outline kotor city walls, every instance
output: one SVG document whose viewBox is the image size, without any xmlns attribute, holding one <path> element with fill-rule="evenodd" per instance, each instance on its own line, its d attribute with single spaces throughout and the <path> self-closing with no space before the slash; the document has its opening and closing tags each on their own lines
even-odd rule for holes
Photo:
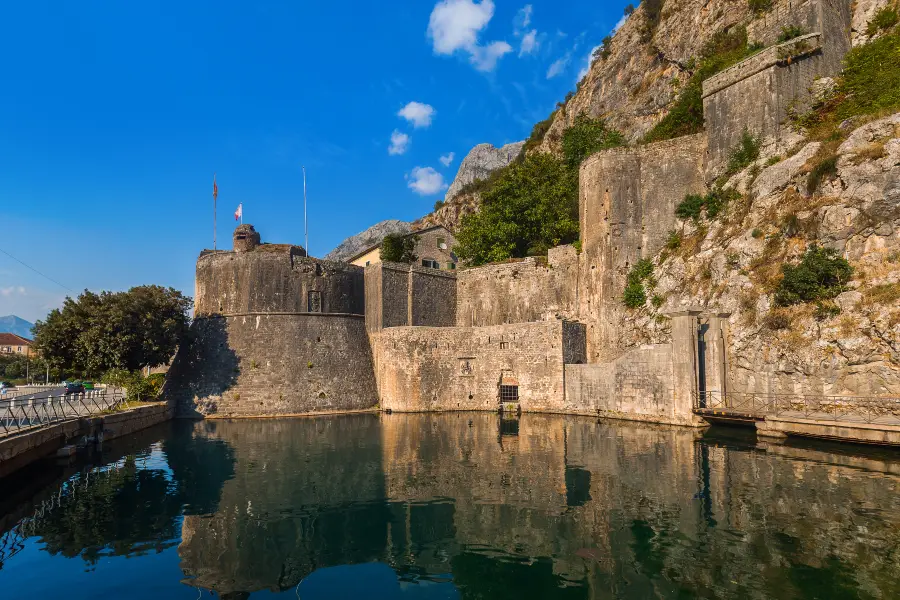
<svg viewBox="0 0 900 600">
<path fill-rule="evenodd" d="M 175 405 L 178 416 L 263 416 L 371 408 L 377 401 L 371 354 L 365 328 L 363 269 L 351 265 L 309 258 L 301 246 L 261 244 L 253 226 L 243 225 L 235 231 L 234 251 L 204 252 L 197 261 L 195 313 L 189 343 L 177 353 L 164 393 Z"/>
<path fill-rule="evenodd" d="M 750 386 L 728 367 L 736 361 L 729 349 L 729 315 L 712 305 L 657 315 L 670 334 L 664 344 L 637 336 L 621 298 L 629 270 L 640 260 L 658 255 L 678 223 L 676 208 L 687 194 L 703 194 L 723 171 L 728 153 L 745 129 L 777 145 L 790 108 L 810 102 L 814 78 L 836 75 L 849 45 L 849 4 L 838 0 L 808 0 L 804 2 L 777 2 L 775 11 L 748 26 L 749 39 L 772 43 L 785 25 L 799 25 L 808 34 L 764 50 L 705 82 L 703 93 L 707 132 L 662 142 L 601 152 L 582 162 L 580 173 L 580 245 L 552 248 L 546 259 L 532 258 L 451 272 L 395 263 L 377 263 L 364 268 L 310 258 L 297 246 L 262 244 L 251 226 L 237 228 L 234 252 L 203 252 L 197 263 L 196 313 L 191 340 L 178 354 L 165 392 L 182 416 L 263 416 L 380 408 L 395 411 L 496 410 L 502 406 L 523 411 L 563 412 L 688 425 L 701 424 L 692 410 L 700 394 Z"/>
</svg>

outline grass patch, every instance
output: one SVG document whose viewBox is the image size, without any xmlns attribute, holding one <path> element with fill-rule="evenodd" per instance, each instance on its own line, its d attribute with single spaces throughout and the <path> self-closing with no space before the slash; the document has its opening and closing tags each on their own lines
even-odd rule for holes
<svg viewBox="0 0 900 600">
<path fill-rule="evenodd" d="M 798 125 L 809 129 L 812 139 L 841 139 L 843 135 L 837 126 L 844 120 L 857 117 L 889 114 L 900 110 L 900 33 L 893 32 L 866 44 L 852 49 L 845 58 L 843 72 L 837 83 L 835 94 L 818 108 L 797 119 Z"/>
<path fill-rule="evenodd" d="M 697 223 L 705 211 L 707 219 L 714 219 L 724 212 L 728 204 L 741 196 L 736 190 L 730 189 L 715 188 L 705 195 L 689 194 L 676 208 L 675 213 L 678 218 L 683 220 L 692 219 Z"/>
<path fill-rule="evenodd" d="M 759 16 L 772 9 L 775 0 L 748 0 L 748 7 L 755 15 Z"/>
<path fill-rule="evenodd" d="M 801 36 L 807 32 L 797 25 L 789 25 L 781 27 L 781 31 L 777 39 L 777 43 L 784 43 Z"/>
<path fill-rule="evenodd" d="M 671 251 L 677 250 L 681 246 L 682 240 L 682 234 L 677 231 L 673 230 L 669 232 L 665 244 L 666 248 Z"/>
<path fill-rule="evenodd" d="M 739 141 L 730 153 L 726 175 L 732 175 L 741 171 L 759 158 L 760 150 L 760 140 L 745 129 Z"/>
<path fill-rule="evenodd" d="M 877 11 L 868 25 L 866 32 L 868 36 L 872 36 L 883 30 L 887 30 L 897 24 L 899 15 L 896 8 L 890 6 L 886 6 Z"/>
<path fill-rule="evenodd" d="M 807 177 L 807 181 L 806 186 L 808 194 L 812 195 L 816 192 L 824 180 L 829 179 L 837 174 L 837 164 L 838 156 L 834 153 L 823 158 L 812 167 Z"/>
<path fill-rule="evenodd" d="M 652 260 L 646 259 L 641 259 L 632 268 L 627 277 L 627 283 L 623 295 L 623 303 L 629 308 L 639 308 L 645 305 L 647 301 L 647 295 L 644 284 L 652 282 L 653 266 Z"/>
<path fill-rule="evenodd" d="M 892 305 L 900 301 L 900 283 L 890 283 L 873 286 L 864 290 L 864 297 L 866 304 Z"/>
</svg>

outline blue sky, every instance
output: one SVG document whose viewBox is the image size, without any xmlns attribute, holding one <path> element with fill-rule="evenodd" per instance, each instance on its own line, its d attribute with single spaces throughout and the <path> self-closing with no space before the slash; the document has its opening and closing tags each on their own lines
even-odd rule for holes
<svg viewBox="0 0 900 600">
<path fill-rule="evenodd" d="M 344 238 L 386 218 L 412 220 L 429 212 L 472 145 L 486 141 L 498 145 L 523 139 L 575 84 L 592 49 L 620 20 L 625 3 L 445 0 L 367 2 L 235 1 L 152 2 L 31 0 L 5 4 L 0 19 L 0 55 L 5 56 L 0 102 L 0 248 L 62 284 L 58 287 L 0 252 L 0 313 L 36 320 L 68 296 L 87 288 L 120 290 L 150 282 L 174 287 L 193 295 L 194 264 L 200 249 L 212 246 L 212 177 L 218 173 L 218 246 L 229 248 L 235 207 L 243 202 L 245 221 L 255 224 L 265 241 L 303 243 L 302 164 L 308 169 L 310 254 L 321 257 Z"/>
</svg>

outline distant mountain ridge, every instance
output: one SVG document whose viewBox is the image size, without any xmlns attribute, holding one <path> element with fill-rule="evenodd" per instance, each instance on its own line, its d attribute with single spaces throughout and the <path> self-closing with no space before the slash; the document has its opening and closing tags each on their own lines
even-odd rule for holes
<svg viewBox="0 0 900 600">
<path fill-rule="evenodd" d="M 403 221 L 395 220 L 386 220 L 372 226 L 364 231 L 346 239 L 338 246 L 325 256 L 325 260 L 344 261 L 364 250 L 381 242 L 386 235 L 393 234 L 405 234 L 410 232 L 411 224 Z"/>
<path fill-rule="evenodd" d="M 33 339 L 32 329 L 35 325 L 30 322 L 13 315 L 0 317 L 0 333 L 10 333 L 24 337 L 29 339 Z"/>
</svg>

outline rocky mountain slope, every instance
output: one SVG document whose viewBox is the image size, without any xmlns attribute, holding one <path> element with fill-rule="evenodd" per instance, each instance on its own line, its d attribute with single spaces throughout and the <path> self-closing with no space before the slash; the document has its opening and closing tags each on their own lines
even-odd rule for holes
<svg viewBox="0 0 900 600">
<path fill-rule="evenodd" d="M 30 339 L 33 337 L 32 330 L 34 324 L 29 322 L 14 315 L 10 315 L 6 316 L 0 317 L 0 333 L 11 333 Z"/>
<path fill-rule="evenodd" d="M 751 382 L 756 378 L 783 379 L 787 385 L 811 385 L 799 391 L 808 393 L 885 395 L 900 389 L 900 113 L 855 128 L 832 153 L 826 142 L 802 140 L 788 158 L 763 155 L 725 185 L 743 192 L 719 219 L 682 222 L 680 230 L 673 232 L 669 247 L 654 257 L 646 306 L 637 310 L 621 309 L 625 345 L 663 342 L 669 335 L 666 313 L 694 307 L 730 313 L 733 364 L 729 365 L 736 380 Z M 811 243 L 839 250 L 854 269 L 845 291 L 830 302 L 777 306 L 773 293 L 783 276 L 782 265 L 797 264 Z M 825 173 L 819 187 L 811 185 L 810 176 L 824 153 L 835 157 L 832 171 Z M 773 373 L 755 373 L 752 365 L 772 365 Z M 816 390 L 816 380 L 825 382 Z"/>
<path fill-rule="evenodd" d="M 411 230 L 411 223 L 397 220 L 385 220 L 374 225 L 362 232 L 348 238 L 325 256 L 325 260 L 344 261 L 365 249 L 381 242 L 384 237 L 390 234 L 405 234 Z"/>
<path fill-rule="evenodd" d="M 475 146 L 462 161 L 456 176 L 446 192 L 445 199 L 450 199 L 456 196 L 468 185 L 478 180 L 484 180 L 493 172 L 500 168 L 505 167 L 518 157 L 522 151 L 525 141 L 505 145 L 499 148 L 487 143 Z"/>
</svg>

